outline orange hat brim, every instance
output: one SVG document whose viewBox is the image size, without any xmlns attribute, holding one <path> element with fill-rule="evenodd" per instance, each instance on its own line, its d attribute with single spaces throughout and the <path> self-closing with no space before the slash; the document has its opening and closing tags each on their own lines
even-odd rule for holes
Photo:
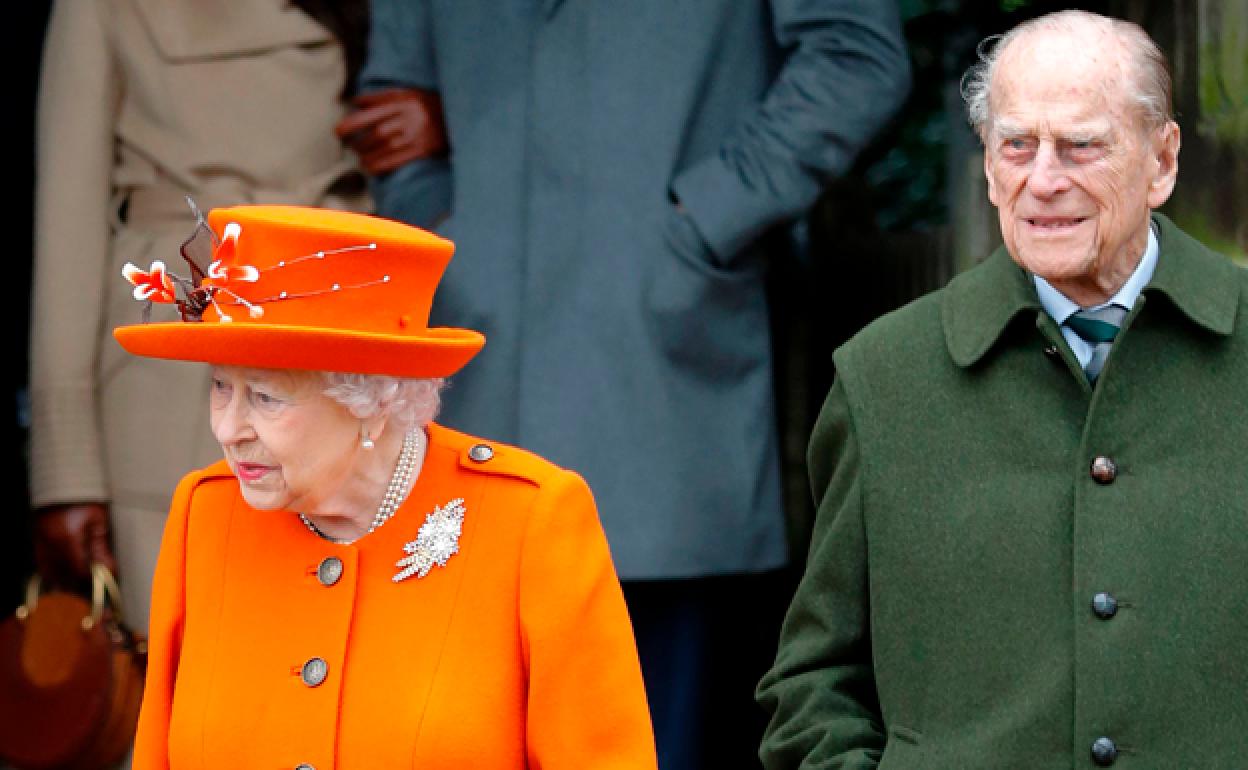
<svg viewBox="0 0 1248 770">
<path fill-rule="evenodd" d="M 251 322 L 237 323 L 162 322 L 124 326 L 114 329 L 114 336 L 129 353 L 148 357 L 270 369 L 294 369 L 376 374 L 414 378 L 445 377 L 455 373 L 480 351 L 485 342 L 485 336 L 473 330 L 445 327 L 424 328 L 418 335 L 402 336 L 312 327 L 267 325 Z"/>
</svg>

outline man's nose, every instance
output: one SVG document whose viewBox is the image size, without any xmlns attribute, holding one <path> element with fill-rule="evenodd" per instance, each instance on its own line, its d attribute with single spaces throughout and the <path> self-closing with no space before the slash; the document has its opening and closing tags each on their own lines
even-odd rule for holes
<svg viewBox="0 0 1248 770">
<path fill-rule="evenodd" d="M 1045 199 L 1061 193 L 1070 188 L 1070 179 L 1054 144 L 1050 142 L 1041 142 L 1037 150 L 1027 182 L 1028 189 L 1035 197 Z"/>
</svg>

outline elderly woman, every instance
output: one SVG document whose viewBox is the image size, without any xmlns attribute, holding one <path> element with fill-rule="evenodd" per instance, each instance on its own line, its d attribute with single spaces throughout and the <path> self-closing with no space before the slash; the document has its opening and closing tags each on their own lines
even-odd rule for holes
<svg viewBox="0 0 1248 770">
<path fill-rule="evenodd" d="M 212 262 L 179 279 L 158 262 L 148 270 L 126 266 L 137 298 L 175 303 L 187 320 L 120 327 L 114 335 L 133 354 L 211 364 L 210 421 L 225 460 L 186 477 L 176 492 L 161 548 L 152 600 L 149 671 L 134 758 L 137 770 L 152 768 L 654 768 L 654 749 L 638 662 L 625 607 L 589 490 L 580 477 L 521 450 L 464 435 L 432 423 L 442 382 L 480 349 L 485 339 L 469 330 L 425 327 L 432 294 L 451 253 L 451 243 L 414 228 L 367 216 L 304 208 L 256 206 L 213 210 L 207 221 L 217 241 Z M 152 431 L 161 430 L 160 403 L 152 403 Z"/>
</svg>

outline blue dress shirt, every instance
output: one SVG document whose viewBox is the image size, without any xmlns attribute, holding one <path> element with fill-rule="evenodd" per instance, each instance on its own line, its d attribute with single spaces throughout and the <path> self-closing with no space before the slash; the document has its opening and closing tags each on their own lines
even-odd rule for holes
<svg viewBox="0 0 1248 770">
<path fill-rule="evenodd" d="M 1033 279 L 1041 304 L 1051 317 L 1058 323 L 1064 337 L 1081 365 L 1086 368 L 1094 353 L 1094 347 L 1065 325 L 1067 319 L 1082 308 L 1055 288 L 1042 277 L 1033 274 Z M 1140 293 L 1152 278 L 1158 260 L 1159 246 L 1154 227 L 1150 225 L 1146 250 L 1136 269 L 1115 295 L 1107 302 L 1087 309 L 1097 309 L 1116 304 L 1130 311 Z"/>
</svg>

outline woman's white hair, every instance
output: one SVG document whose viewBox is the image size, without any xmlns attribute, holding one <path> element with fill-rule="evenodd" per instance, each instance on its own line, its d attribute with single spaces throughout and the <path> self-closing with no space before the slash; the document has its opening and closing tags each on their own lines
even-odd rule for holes
<svg viewBox="0 0 1248 770">
<path fill-rule="evenodd" d="M 396 421 L 403 430 L 424 426 L 435 418 L 441 403 L 440 393 L 447 383 L 444 378 L 416 379 L 378 375 L 332 372 L 320 372 L 325 386 L 323 392 L 346 408 L 357 418 L 364 419 L 380 416 Z"/>
<path fill-rule="evenodd" d="M 977 51 L 979 61 L 968 70 L 961 84 L 962 96 L 967 106 L 969 122 L 982 140 L 991 126 L 991 86 L 1000 56 L 1008 47 L 1022 36 L 1042 30 L 1070 35 L 1086 34 L 1089 29 L 1099 28 L 1116 37 L 1127 55 L 1123 65 L 1131 75 L 1127 78 L 1128 98 L 1138 107 L 1145 128 L 1155 129 L 1172 120 L 1172 81 L 1164 54 L 1144 30 L 1135 23 L 1077 10 L 1068 10 L 1049 14 L 1021 23 L 1003 35 L 992 36 L 981 42 Z"/>
</svg>

